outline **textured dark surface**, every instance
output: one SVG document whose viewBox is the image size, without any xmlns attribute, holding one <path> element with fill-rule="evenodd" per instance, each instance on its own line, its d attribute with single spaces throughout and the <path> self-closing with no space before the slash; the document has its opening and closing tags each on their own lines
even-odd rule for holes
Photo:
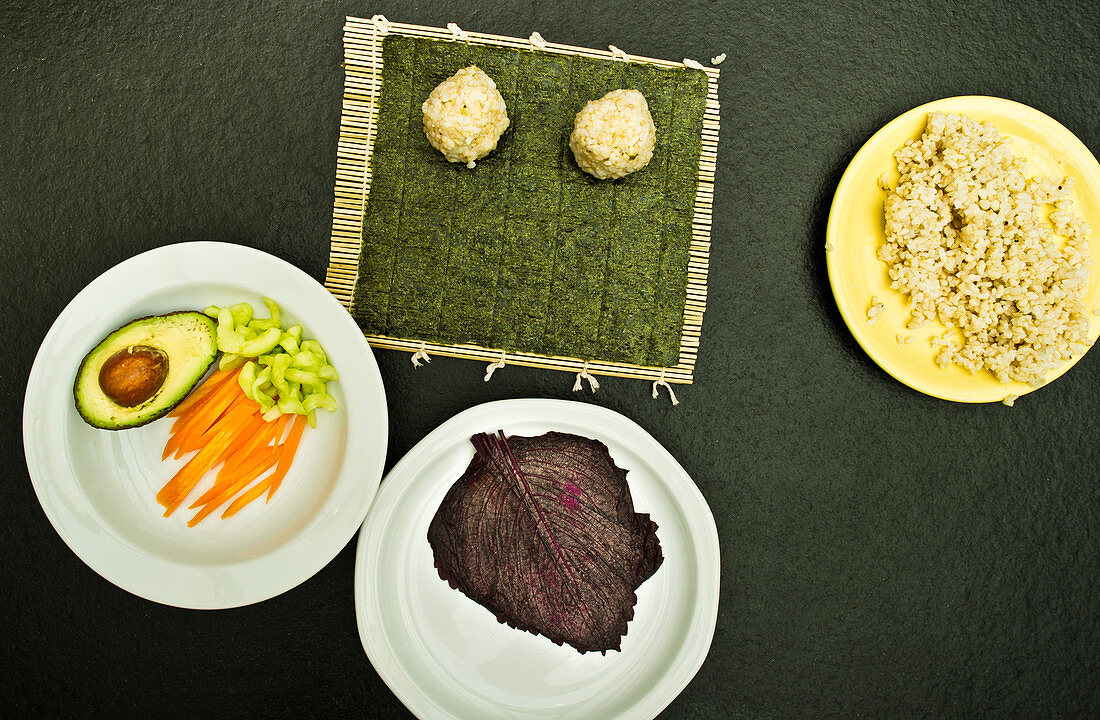
<svg viewBox="0 0 1100 720">
<path fill-rule="evenodd" d="M 663 367 L 678 363 L 704 113 L 708 90 L 707 77 L 700 69 L 674 68 L 391 35 L 383 41 L 383 75 L 358 278 L 351 312 L 367 334 L 450 344 L 472 343 L 487 348 Z M 584 104 L 618 88 L 638 89 L 646 98 L 657 129 L 654 158 L 645 168 L 617 181 L 599 181 L 578 168 L 568 144 L 575 114 Z M 507 106 L 510 123 L 494 150 L 472 168 L 448 161 L 428 141 L 423 129 L 421 105 L 434 88 L 461 68 L 477 64 L 495 83 Z"/>
<path fill-rule="evenodd" d="M 822 247 L 828 205 L 841 173 L 859 146 L 889 119 L 925 101 L 960 94 L 991 94 L 1020 101 L 1052 115 L 1100 153 L 1100 11 L 1094 2 L 647 2 L 213 3 L 114 2 L 0 5 L 0 290 L 10 335 L 0 373 L 5 472 L 0 489 L 0 717 L 310 717 L 408 718 L 408 714 L 375 674 L 359 643 L 354 619 L 352 544 L 310 581 L 273 600 L 229 612 L 187 612 L 139 600 L 97 577 L 58 538 L 37 503 L 20 451 L 21 400 L 35 349 L 66 302 L 98 273 L 144 249 L 186 240 L 228 240 L 268 250 L 322 279 L 326 267 L 342 77 L 340 40 L 343 15 L 382 12 L 392 19 L 526 37 L 535 29 L 549 40 L 677 59 L 729 54 L 721 68 L 722 118 L 709 298 L 695 386 L 678 388 L 681 406 L 651 400 L 645 383 L 608 379 L 596 395 L 572 395 L 567 374 L 508 367 L 482 383 L 483 364 L 441 358 L 415 371 L 405 353 L 377 352 L 391 402 L 390 464 L 445 418 L 485 400 L 516 397 L 576 397 L 626 413 L 661 441 L 692 474 L 714 511 L 722 543 L 722 603 L 709 660 L 661 718 L 1095 717 L 1100 714 L 1099 534 L 1100 354 L 1094 350 L 1061 379 L 1008 407 L 957 405 L 917 394 L 873 366 L 845 329 L 828 290 Z"/>
</svg>

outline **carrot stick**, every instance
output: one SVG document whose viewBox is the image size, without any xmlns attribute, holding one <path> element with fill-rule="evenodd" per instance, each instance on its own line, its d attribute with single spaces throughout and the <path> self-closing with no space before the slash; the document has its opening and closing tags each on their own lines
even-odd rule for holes
<svg viewBox="0 0 1100 720">
<path fill-rule="evenodd" d="M 233 465 L 223 468 L 226 477 L 230 477 L 248 472 L 253 467 L 262 464 L 273 464 L 278 459 L 279 451 L 279 445 L 269 445 L 265 443 L 255 448 L 239 461 Z"/>
<path fill-rule="evenodd" d="M 270 439 L 279 437 L 281 426 L 286 422 L 282 420 L 264 424 L 261 417 L 262 427 L 237 451 L 236 455 L 226 460 L 217 474 L 213 485 L 195 502 L 189 507 L 192 509 L 212 502 L 229 488 L 234 486 L 240 477 L 253 473 L 250 477 L 254 478 L 275 464 L 277 457 L 277 448 L 266 446 Z M 235 459 L 241 456 L 254 458 L 246 464 Z M 238 487 L 216 504 L 220 504 L 241 488 Z M 224 458 L 228 453 L 228 449 L 223 454 Z"/>
<path fill-rule="evenodd" d="M 242 468 L 245 464 L 253 462 L 258 458 L 268 453 L 271 449 L 268 445 L 274 438 L 277 442 L 281 436 L 288 419 L 288 415 L 282 415 L 275 421 L 269 423 L 248 442 L 241 449 L 233 458 L 227 460 L 222 472 L 230 473 Z"/>
<path fill-rule="evenodd" d="M 265 424 L 261 411 L 258 407 L 255 412 L 248 419 L 245 424 L 238 433 L 233 442 L 219 458 L 215 465 L 226 462 L 236 454 L 248 441 L 252 437 L 262 429 Z"/>
<path fill-rule="evenodd" d="M 157 500 L 167 508 L 165 516 L 170 515 L 202 477 L 215 465 L 217 459 L 233 440 L 243 420 L 251 413 L 247 406 L 239 406 L 232 414 L 227 417 L 223 426 L 213 438 L 167 483 L 163 486 L 157 496 Z"/>
<path fill-rule="evenodd" d="M 174 431 L 170 431 L 170 435 L 162 453 L 162 461 L 167 459 L 179 447 L 183 440 L 181 434 Z"/>
<path fill-rule="evenodd" d="M 275 467 L 278 459 L 278 450 L 276 446 L 269 455 L 236 471 L 225 478 L 203 496 L 206 500 L 203 505 L 211 505 L 215 508 L 223 504 L 259 476 Z"/>
<path fill-rule="evenodd" d="M 227 474 L 246 469 L 252 465 L 265 459 L 271 457 L 278 457 L 278 450 L 279 446 L 276 444 L 267 444 L 273 439 L 277 439 L 279 432 L 272 432 L 265 438 L 264 442 L 254 447 L 246 452 L 243 451 L 234 458 L 233 464 L 226 468 Z"/>
<path fill-rule="evenodd" d="M 288 472 L 304 431 L 306 420 L 304 416 L 281 415 L 275 422 L 264 421 L 260 406 L 246 397 L 237 380 L 239 369 L 216 371 L 194 392 L 170 413 L 175 419 L 164 452 L 164 459 L 174 453 L 177 458 L 189 453 L 195 453 L 157 493 L 157 501 L 166 508 L 164 516 L 170 516 L 208 472 L 218 468 L 213 484 L 189 508 L 199 510 L 187 523 L 191 527 L 231 500 L 221 517 L 228 518 L 266 492 L 269 502 Z"/>
<path fill-rule="evenodd" d="M 237 497 L 221 515 L 223 519 L 233 516 L 242 508 L 263 494 L 266 489 L 273 488 L 268 497 L 268 501 L 288 471 L 303 431 L 306 418 L 302 416 L 295 416 L 290 432 L 285 442 L 277 447 L 278 464 L 274 473 L 252 487 L 248 491 Z"/>
<path fill-rule="evenodd" d="M 177 459 L 190 452 L 200 449 L 208 443 L 220 428 L 223 421 L 232 413 L 236 412 L 236 409 L 245 404 L 249 404 L 250 408 L 254 411 L 259 409 L 259 405 L 253 401 L 249 400 L 241 391 L 240 394 L 234 396 L 228 407 L 221 413 L 207 429 L 198 434 L 198 427 L 194 427 L 194 432 L 188 433 L 180 442 L 175 454 Z"/>
<path fill-rule="evenodd" d="M 262 495 L 269 486 L 270 480 L 270 476 L 252 486 L 247 492 L 237 497 L 221 515 L 223 519 L 231 516 L 235 514 L 242 508 L 253 500 Z"/>
<path fill-rule="evenodd" d="M 205 393 L 183 410 L 179 414 L 173 422 L 172 431 L 178 431 L 200 410 L 221 395 L 233 388 L 227 381 L 230 377 L 234 377 L 239 369 L 228 371 L 229 375 L 220 379 Z"/>
<path fill-rule="evenodd" d="M 237 371 L 234 369 L 228 369 L 226 370 L 219 370 L 215 372 L 167 415 L 167 417 L 177 417 L 188 412 L 190 408 L 201 402 L 214 390 L 218 387 Z"/>
<path fill-rule="evenodd" d="M 188 527 L 193 527 L 214 511 L 217 508 L 212 504 L 208 504 L 187 522 Z"/>
<path fill-rule="evenodd" d="M 217 456 L 232 440 L 232 435 L 228 430 L 218 435 L 216 439 L 201 450 L 157 493 L 157 500 L 166 508 L 165 517 L 170 515 L 211 467 L 212 462 Z"/>
<path fill-rule="evenodd" d="M 186 424 L 181 426 L 179 433 L 193 439 L 202 436 L 215 426 L 218 420 L 240 403 L 241 398 L 245 397 L 243 391 L 238 387 L 225 386 L 217 391 L 220 395 L 216 397 L 211 397 L 210 403 L 195 408 L 195 413 L 187 419 Z"/>
<path fill-rule="evenodd" d="M 192 527 L 221 506 L 238 492 L 258 477 L 269 470 L 275 463 L 274 456 L 266 465 L 254 467 L 244 474 L 236 477 L 229 486 L 224 488 L 217 496 L 207 502 L 199 512 L 188 522 L 188 526 Z"/>
<path fill-rule="evenodd" d="M 243 396 L 243 392 L 237 384 L 230 384 L 226 383 L 213 391 L 208 400 L 194 407 L 194 412 L 177 418 L 178 426 L 174 425 L 171 431 L 171 435 L 162 454 L 162 460 L 166 458 L 180 447 L 182 443 L 194 434 L 201 436 L 231 404 L 237 395 L 233 392 L 234 387 L 238 395 Z"/>
<path fill-rule="evenodd" d="M 214 485 L 191 506 L 192 509 L 201 505 L 207 504 L 213 501 L 220 495 L 235 484 L 239 478 L 245 476 L 254 471 L 253 478 L 265 470 L 275 465 L 278 456 L 276 448 L 264 446 L 264 454 L 258 455 L 255 460 L 245 465 L 239 465 L 235 467 L 222 466 L 215 478 Z"/>
<path fill-rule="evenodd" d="M 297 415 L 294 420 L 289 435 L 281 447 L 279 455 L 279 462 L 275 472 L 269 479 L 269 489 L 268 496 L 265 502 L 269 502 L 274 494 L 278 489 L 283 479 L 289 470 L 306 425 L 307 420 L 305 416 Z"/>
</svg>

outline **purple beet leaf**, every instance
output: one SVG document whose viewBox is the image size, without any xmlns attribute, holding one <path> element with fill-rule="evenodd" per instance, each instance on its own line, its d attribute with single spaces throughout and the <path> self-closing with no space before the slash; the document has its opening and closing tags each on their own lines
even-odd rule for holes
<svg viewBox="0 0 1100 720">
<path fill-rule="evenodd" d="M 427 530 L 439 576 L 494 613 L 500 622 L 573 646 L 580 652 L 618 650 L 637 601 L 635 590 L 658 569 L 663 559 L 656 528 L 648 515 L 634 512 L 625 470 L 617 467 L 603 442 L 575 435 L 552 432 L 536 437 L 507 437 L 500 430 L 496 435 L 478 434 L 470 438 L 477 452 L 463 475 L 451 487 Z"/>
</svg>

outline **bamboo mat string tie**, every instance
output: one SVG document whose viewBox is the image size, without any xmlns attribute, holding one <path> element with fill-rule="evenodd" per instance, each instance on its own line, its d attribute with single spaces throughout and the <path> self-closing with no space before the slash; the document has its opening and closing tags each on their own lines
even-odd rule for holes
<svg viewBox="0 0 1100 720">
<path fill-rule="evenodd" d="M 537 49 L 543 50 L 547 49 L 547 43 L 543 37 L 536 31 L 529 36 L 529 41 L 532 46 Z"/>
<path fill-rule="evenodd" d="M 667 389 L 673 406 L 680 404 L 671 386 L 665 379 L 665 368 L 662 368 L 659 376 L 652 386 L 652 396 L 655 400 L 659 396 L 658 389 L 660 385 Z"/>
<path fill-rule="evenodd" d="M 574 393 L 582 389 L 582 379 L 586 379 L 588 382 L 592 393 L 596 392 L 600 386 L 595 377 L 587 372 L 588 362 L 586 359 L 581 370 L 577 375 L 573 388 Z"/>
<path fill-rule="evenodd" d="M 377 14 L 371 19 L 375 29 L 383 33 L 389 32 L 390 28 L 390 24 L 383 14 Z"/>
<path fill-rule="evenodd" d="M 414 367 L 419 367 L 424 363 L 430 363 L 431 359 L 426 350 L 426 342 L 422 342 L 418 350 L 412 355 L 411 360 Z"/>
<path fill-rule="evenodd" d="M 483 381 L 488 382 L 491 378 L 496 370 L 501 369 L 505 367 L 505 359 L 506 353 L 502 351 L 500 358 L 496 363 L 490 363 L 487 367 L 486 372 Z"/>
<path fill-rule="evenodd" d="M 629 57 L 625 52 L 613 45 L 608 45 L 611 55 L 612 59 L 616 60 L 620 60 L 625 62 L 629 62 Z"/>
<path fill-rule="evenodd" d="M 469 44 L 470 36 L 455 23 L 452 22 L 447 24 L 447 30 L 451 32 L 453 41 L 463 41 Z"/>
</svg>

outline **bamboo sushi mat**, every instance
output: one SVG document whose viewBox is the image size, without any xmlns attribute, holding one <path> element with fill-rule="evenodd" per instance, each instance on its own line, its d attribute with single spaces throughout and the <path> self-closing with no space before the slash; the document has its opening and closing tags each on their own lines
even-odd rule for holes
<svg viewBox="0 0 1100 720">
<path fill-rule="evenodd" d="M 452 23 L 445 29 L 391 22 L 379 15 L 371 19 L 348 17 L 344 28 L 345 80 L 339 139 L 333 222 L 329 262 L 325 285 L 350 312 L 352 306 L 363 242 L 364 213 L 371 186 L 371 154 L 376 136 L 382 73 L 382 39 L 389 34 L 619 61 L 671 68 L 693 67 L 707 73 L 707 96 L 702 124 L 700 157 L 687 271 L 687 283 L 678 361 L 672 367 L 653 367 L 511 351 L 468 344 L 445 345 L 416 339 L 364 334 L 369 343 L 374 347 L 493 362 L 500 368 L 507 364 L 686 384 L 692 382 L 706 302 L 715 173 L 719 135 L 718 69 L 687 60 L 680 63 L 626 54 L 613 46 L 603 51 L 547 42 L 536 33 L 524 39 L 464 31 Z"/>
</svg>

